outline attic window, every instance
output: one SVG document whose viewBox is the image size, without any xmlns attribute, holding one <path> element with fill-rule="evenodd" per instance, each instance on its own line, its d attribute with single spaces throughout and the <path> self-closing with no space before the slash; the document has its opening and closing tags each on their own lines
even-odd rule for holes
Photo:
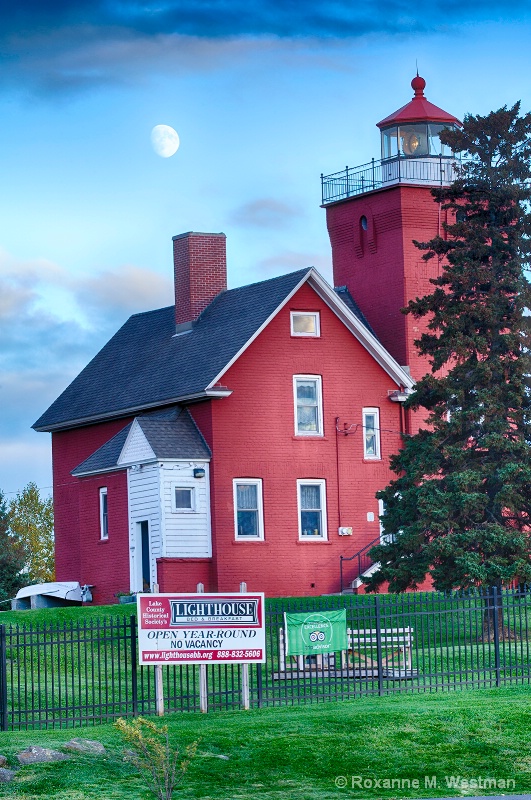
<svg viewBox="0 0 531 800">
<path fill-rule="evenodd" d="M 291 335 L 299 337 L 320 337 L 320 316 L 319 312 L 313 312 L 291 311 Z"/>
</svg>

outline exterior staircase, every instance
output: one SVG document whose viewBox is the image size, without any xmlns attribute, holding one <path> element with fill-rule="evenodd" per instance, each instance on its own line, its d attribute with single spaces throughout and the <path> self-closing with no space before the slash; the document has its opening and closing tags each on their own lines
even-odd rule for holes
<svg viewBox="0 0 531 800">
<path fill-rule="evenodd" d="M 363 585 L 363 578 L 371 576 L 379 567 L 379 563 L 373 561 L 369 556 L 369 552 L 374 546 L 391 541 L 391 535 L 383 536 L 379 536 L 367 544 L 355 554 L 349 557 L 340 556 L 340 594 L 356 593 L 359 588 Z M 354 563 L 350 567 L 350 562 Z"/>
</svg>

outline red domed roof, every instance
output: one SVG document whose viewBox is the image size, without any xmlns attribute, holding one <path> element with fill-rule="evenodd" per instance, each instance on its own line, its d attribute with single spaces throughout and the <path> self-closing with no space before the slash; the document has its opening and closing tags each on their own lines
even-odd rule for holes
<svg viewBox="0 0 531 800">
<path fill-rule="evenodd" d="M 429 121 L 443 123 L 452 123 L 461 126 L 460 120 L 431 103 L 424 96 L 424 89 L 426 85 L 426 81 L 417 74 L 412 80 L 411 85 L 415 92 L 415 95 L 411 101 L 377 124 L 380 129 L 395 124 L 407 123 L 423 121 Z"/>
</svg>

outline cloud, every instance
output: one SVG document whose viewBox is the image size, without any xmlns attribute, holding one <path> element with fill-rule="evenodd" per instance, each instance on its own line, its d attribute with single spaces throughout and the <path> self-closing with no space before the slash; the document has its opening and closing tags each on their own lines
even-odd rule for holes
<svg viewBox="0 0 531 800">
<path fill-rule="evenodd" d="M 16 434 L 23 435 L 46 408 L 62 391 L 127 318 L 132 313 L 172 303 L 172 282 L 136 265 L 125 265 L 88 276 L 73 276 L 60 266 L 44 260 L 22 260 L 0 251 L 0 408 L 0 438 L 9 438 Z M 5 464 L 5 451 L 1 457 Z"/>
<path fill-rule="evenodd" d="M 178 34 L 212 39 L 245 36 L 299 37 L 306 36 L 358 37 L 373 31 L 408 32 L 413 28 L 432 27 L 445 18 L 450 22 L 466 19 L 499 18 L 499 0 L 425 0 L 416 15 L 409 0 L 368 0 L 364 3 L 354 3 L 350 0 L 307 0 L 305 4 L 274 0 L 256 0 L 250 4 L 247 0 L 212 0 L 200 2 L 192 0 L 113 0 L 26 0 L 22 3 L 4 4 L 0 17 L 0 27 L 9 34 L 22 31 L 25 36 L 34 32 L 50 29 L 81 27 L 88 29 L 97 27 L 104 30 L 121 29 L 152 36 L 162 33 Z M 526 13 L 528 4 L 523 0 L 515 0 L 504 11 L 504 17 Z"/>
<path fill-rule="evenodd" d="M 260 261 L 257 266 L 261 273 L 268 277 L 272 277 L 300 269 L 313 267 L 322 274 L 325 279 L 332 283 L 331 257 L 288 250 L 274 255 Z"/>
<path fill-rule="evenodd" d="M 124 265 L 112 270 L 106 270 L 93 277 L 79 279 L 74 286 L 78 304 L 87 304 L 99 312 L 116 319 L 121 316 L 125 317 L 137 312 L 170 305 L 174 302 L 173 295 L 173 284 L 171 279 L 134 265 Z"/>
<path fill-rule="evenodd" d="M 129 84 L 144 81 L 155 74 L 172 74 L 177 69 L 216 70 L 222 60 L 262 48 L 283 47 L 282 43 L 289 40 L 289 47 L 302 42 L 359 40 L 371 35 L 400 36 L 434 32 L 453 27 L 457 30 L 466 22 L 499 21 L 499 0 L 427 0 L 417 9 L 405 0 L 367 0 L 362 4 L 349 0 L 308 0 L 305 4 L 273 0 L 250 3 L 246 0 L 210 0 L 204 3 L 193 0 L 113 0 L 26 0 L 21 3 L 0 5 L 0 48 L 1 58 L 0 85 L 61 96 L 110 84 Z M 504 21 L 529 19 L 531 8 L 524 0 L 514 0 L 503 12 Z"/>
<path fill-rule="evenodd" d="M 288 227 L 292 219 L 300 217 L 302 213 L 300 209 L 278 201 L 272 198 L 263 198 L 244 204 L 230 214 L 230 221 L 236 225 L 266 228 L 283 228 Z"/>
<path fill-rule="evenodd" d="M 51 451 L 49 437 L 29 430 L 15 438 L 0 436 L 0 451 L 2 455 L 2 462 L 10 467 L 1 476 L 0 488 L 6 496 L 8 501 L 14 499 L 15 495 L 19 491 L 31 481 L 35 481 L 41 490 L 41 496 L 46 497 L 52 495 L 51 478 Z"/>
</svg>

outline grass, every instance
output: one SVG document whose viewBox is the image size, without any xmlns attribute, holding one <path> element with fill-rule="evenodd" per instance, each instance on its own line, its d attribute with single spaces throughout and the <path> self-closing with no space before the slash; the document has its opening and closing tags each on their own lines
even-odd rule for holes
<svg viewBox="0 0 531 800">
<path fill-rule="evenodd" d="M 531 690 L 520 688 L 444 694 L 370 698 L 318 706 L 215 713 L 204 716 L 180 714 L 166 717 L 173 741 L 183 745 L 200 738 L 199 756 L 194 760 L 182 788 L 175 792 L 175 800 L 331 800 L 338 798 L 404 798 L 507 793 L 496 788 L 464 791 L 449 788 L 444 777 L 515 779 L 514 793 L 531 792 Z M 73 757 L 70 761 L 22 767 L 12 785 L 0 785 L 0 797 L 22 800 L 92 800 L 99 797 L 108 800 L 147 800 L 150 796 L 132 767 L 122 759 L 120 737 L 110 724 L 90 729 L 0 734 L 0 750 L 13 765 L 16 752 L 33 743 L 58 748 L 74 735 L 98 739 L 109 749 L 106 757 Z M 351 788 L 351 775 L 367 780 L 398 778 L 406 788 Z M 437 787 L 424 786 L 424 776 L 437 776 Z M 336 776 L 347 777 L 347 789 L 335 786 Z M 418 790 L 407 788 L 407 780 L 421 782 Z"/>
<path fill-rule="evenodd" d="M 136 615 L 136 603 L 120 604 L 93 606 L 89 605 L 38 609 L 22 611 L 3 611 L 0 615 L 0 623 L 9 626 L 28 626 L 59 625 L 80 622 L 99 619 L 119 619 L 124 618 L 129 619 L 131 615 Z"/>
</svg>

